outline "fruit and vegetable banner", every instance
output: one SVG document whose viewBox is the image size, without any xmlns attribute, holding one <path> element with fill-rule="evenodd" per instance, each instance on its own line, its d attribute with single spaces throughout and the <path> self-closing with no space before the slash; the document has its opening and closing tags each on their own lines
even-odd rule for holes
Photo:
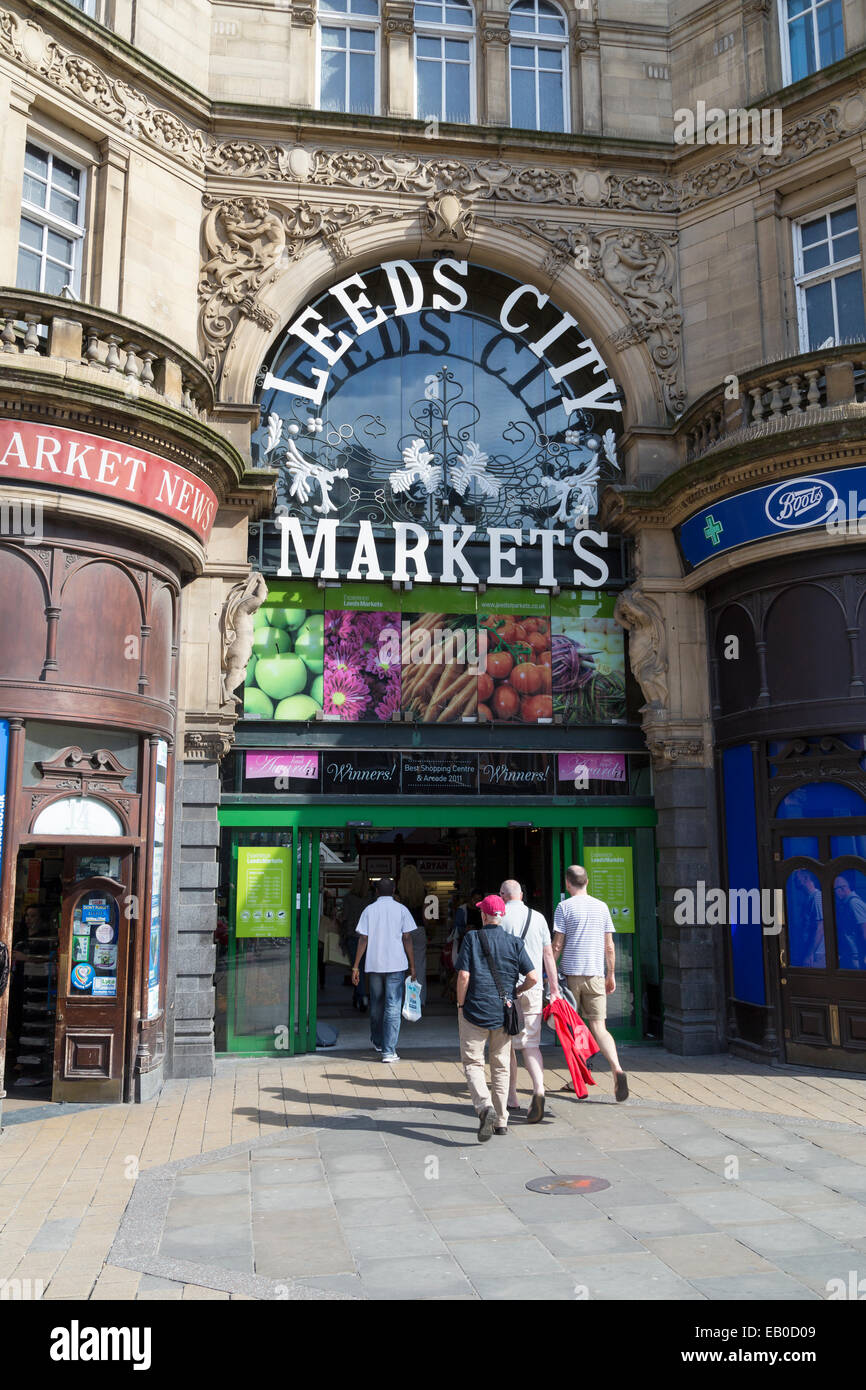
<svg viewBox="0 0 866 1390">
<path fill-rule="evenodd" d="M 532 724 L 551 721 L 553 715 L 549 600 L 543 596 L 506 589 L 488 589 L 483 599 L 485 610 L 478 615 L 479 636 L 486 633 L 487 649 L 482 671 L 478 678 L 478 718 L 485 721 Z"/>
<path fill-rule="evenodd" d="M 324 704 L 324 626 L 323 595 L 314 583 L 292 583 L 269 586 L 267 600 L 254 615 L 253 653 L 248 664 L 244 693 L 244 716 L 250 718 L 302 721 L 316 718 Z"/>
<path fill-rule="evenodd" d="M 402 664 L 400 599 L 388 585 L 346 585 L 339 589 L 328 589 L 324 623 L 324 719 L 344 721 L 388 721 L 401 710 L 401 668 Z"/>
<path fill-rule="evenodd" d="M 632 934 L 635 930 L 634 887 L 633 876 L 633 852 L 631 847 L 585 847 L 583 852 L 584 864 L 587 872 L 589 890 L 592 895 L 607 903 L 617 932 Z"/>
<path fill-rule="evenodd" d="M 626 696 L 624 632 L 614 620 L 615 595 L 591 590 L 572 590 L 551 599 L 553 710 L 564 723 L 603 724 L 624 720 L 626 715 Z"/>
<path fill-rule="evenodd" d="M 479 644 L 475 595 L 450 588 L 421 586 L 405 596 L 402 629 L 402 709 L 420 723 L 453 723 L 476 718 L 478 703 L 478 674 L 483 665 L 484 640 Z M 449 612 L 439 611 L 443 597 L 447 598 Z"/>
</svg>

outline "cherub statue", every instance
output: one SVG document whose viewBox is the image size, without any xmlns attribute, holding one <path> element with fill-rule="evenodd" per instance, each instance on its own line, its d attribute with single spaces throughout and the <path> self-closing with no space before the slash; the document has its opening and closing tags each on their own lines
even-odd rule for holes
<svg viewBox="0 0 866 1390">
<path fill-rule="evenodd" d="M 267 584 L 262 573 L 252 572 L 245 583 L 238 583 L 231 589 L 224 605 L 222 616 L 222 670 L 221 699 L 223 705 L 238 704 L 240 698 L 233 693 L 245 679 L 247 668 L 252 651 L 254 634 L 253 616 L 267 597 Z"/>
<path fill-rule="evenodd" d="M 629 662 L 649 707 L 656 710 L 664 708 L 668 700 L 668 665 L 664 619 L 655 601 L 646 595 L 627 588 L 619 594 L 614 611 L 614 619 L 629 632 Z"/>
</svg>

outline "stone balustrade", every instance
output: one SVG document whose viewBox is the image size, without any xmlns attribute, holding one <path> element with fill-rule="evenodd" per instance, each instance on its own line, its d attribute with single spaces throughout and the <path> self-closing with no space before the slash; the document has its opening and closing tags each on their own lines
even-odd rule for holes
<svg viewBox="0 0 866 1390">
<path fill-rule="evenodd" d="M 718 446 L 742 442 L 765 432 L 810 426 L 835 407 L 866 403 L 866 345 L 861 344 L 821 350 L 785 359 L 739 374 L 735 383 L 730 381 L 707 393 L 691 407 L 680 424 L 684 446 L 684 463 L 696 460 Z"/>
<path fill-rule="evenodd" d="M 41 360 L 83 369 L 83 374 L 111 384 L 128 396 L 166 403 L 204 421 L 215 404 L 213 382 L 200 362 L 184 349 L 139 324 L 73 300 L 18 290 L 0 290 L 0 372 L 5 365 L 20 367 Z"/>
</svg>

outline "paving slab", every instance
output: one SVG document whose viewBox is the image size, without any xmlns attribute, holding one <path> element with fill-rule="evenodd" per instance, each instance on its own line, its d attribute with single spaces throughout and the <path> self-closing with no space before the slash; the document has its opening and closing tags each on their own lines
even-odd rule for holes
<svg viewBox="0 0 866 1390">
<path fill-rule="evenodd" d="M 368 1297 L 383 1300 L 427 1299 L 432 1297 L 449 1298 L 473 1293 L 472 1285 L 451 1255 L 432 1255 L 401 1259 L 371 1259 L 359 1261 L 362 1288 Z"/>
<path fill-rule="evenodd" d="M 680 1277 L 649 1251 L 637 1254 L 629 1253 L 607 1255 L 600 1259 L 562 1257 L 562 1261 L 573 1278 L 577 1297 L 605 1300 L 680 1301 L 703 1301 L 705 1296 L 688 1281 Z"/>
<path fill-rule="evenodd" d="M 646 1236 L 653 1235 L 657 1236 L 694 1233 L 711 1230 L 710 1224 L 678 1203 L 669 1202 L 665 1204 L 651 1204 L 619 1207 L 613 1204 L 608 1208 L 608 1216 L 625 1230 L 635 1235 Z"/>
<path fill-rule="evenodd" d="M 787 1218 L 771 1223 L 727 1226 L 728 1233 L 760 1254 L 774 1258 L 776 1263 L 780 1263 L 778 1256 L 802 1254 L 811 1252 L 839 1250 L 843 1244 L 834 1237 L 803 1220 Z"/>
<path fill-rule="evenodd" d="M 714 1277 L 692 1276 L 690 1281 L 698 1291 L 711 1300 L 742 1302 L 753 1301 L 814 1301 L 819 1299 L 819 1295 L 798 1280 L 777 1271 L 770 1273 L 727 1275 Z"/>
<path fill-rule="evenodd" d="M 654 1238 L 644 1237 L 643 1242 L 647 1249 L 677 1273 L 688 1279 L 705 1275 L 709 1269 L 728 1276 L 757 1272 L 773 1273 L 769 1262 L 738 1241 L 723 1233 L 702 1233 L 695 1235 L 685 1235 Z"/>
</svg>

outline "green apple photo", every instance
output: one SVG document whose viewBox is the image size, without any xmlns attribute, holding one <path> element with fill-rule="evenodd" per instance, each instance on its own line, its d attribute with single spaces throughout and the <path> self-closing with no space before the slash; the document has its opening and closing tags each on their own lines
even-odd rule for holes
<svg viewBox="0 0 866 1390">
<path fill-rule="evenodd" d="M 244 714 L 259 718 L 292 721 L 306 721 L 314 718 L 323 705 L 324 614 L 301 607 L 290 607 L 265 604 L 254 615 L 253 651 L 247 669 L 244 692 Z"/>
</svg>

